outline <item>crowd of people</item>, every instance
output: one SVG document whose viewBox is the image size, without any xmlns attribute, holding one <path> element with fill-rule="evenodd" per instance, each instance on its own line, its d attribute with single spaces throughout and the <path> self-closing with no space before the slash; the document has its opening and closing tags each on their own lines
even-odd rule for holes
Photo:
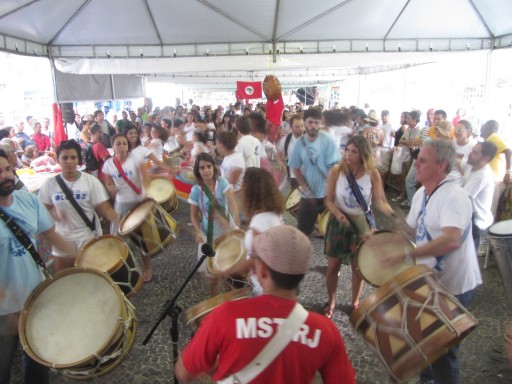
<svg viewBox="0 0 512 384">
<path fill-rule="evenodd" d="M 318 370 L 326 383 L 354 382 L 355 377 L 339 331 L 330 319 L 335 309 L 339 270 L 342 264 L 353 265 L 357 243 L 369 239 L 377 228 L 373 212 L 374 207 L 415 240 L 416 248 L 382 256 L 382 267 L 413 259 L 438 271 L 436 276 L 465 307 L 469 305 L 475 288 L 482 283 L 477 257 L 486 229 L 493 223 L 501 190 L 510 182 L 511 150 L 498 134 L 499 124 L 492 119 L 481 126 L 480 136 L 475 135 L 470 122 L 459 117 L 450 123 L 444 110 L 429 109 L 423 125 L 420 110 L 404 111 L 396 128 L 385 109 L 379 114 L 354 107 L 326 110 L 321 106 L 305 108 L 299 103 L 285 107 L 277 139 L 268 140 L 264 104 L 242 106 L 239 101 L 227 109 L 193 106 L 187 110 L 183 106 L 123 111 L 114 125 L 106 121 L 103 111 L 76 117 L 75 130 L 68 129 L 68 139 L 55 146 L 48 119 L 26 119 L 33 129 L 32 136 L 24 132 L 25 121 L 0 129 L 0 213 L 11 216 L 34 244 L 39 233 L 50 243 L 56 272 L 73 266 L 78 250 L 91 239 L 102 234 L 101 218 L 110 224 L 110 233 L 117 235 L 122 218 L 146 197 L 146 190 L 152 178 L 166 174 L 172 178 L 189 166 L 196 180 L 189 194 L 190 222 L 198 244 L 198 258 L 203 243 L 213 244 L 218 237 L 238 228 L 244 229 L 247 260 L 225 271 L 212 272 L 202 268 L 212 295 L 217 294 L 218 281 L 229 277 L 250 276 L 254 298 L 224 304 L 207 317 L 176 366 L 176 375 L 185 382 L 202 373 L 212 373 L 214 380 L 251 377 L 257 365 L 258 382 L 309 382 Z M 4 253 L 0 261 L 0 344 L 9 347 L 0 350 L 0 383 L 7 383 L 18 336 L 14 325 L 28 295 L 41 280 L 38 261 L 5 223 L 0 225 Z M 306 311 L 297 304 L 297 286 L 309 270 L 313 251 L 309 237 L 319 235 L 314 223 L 324 211 L 330 214 L 324 236 L 327 261 L 326 302 L 321 315 Z M 459 383 L 456 346 L 420 374 L 422 383 Z M 27 192 L 15 169 L 52 164 L 61 173 L 44 181 L 37 197 Z M 299 191 L 300 200 L 297 211 L 297 228 L 284 225 L 285 192 L 290 187 Z M 265 346 L 267 338 L 278 339 L 283 326 L 300 327 L 301 337 L 280 345 L 282 353 L 270 354 Z M 36 376 L 39 383 L 48 381 L 46 370 L 24 353 L 26 382 Z M 352 309 L 358 309 L 364 281 L 357 271 L 352 270 Z M 152 282 L 151 259 L 142 254 L 144 283 Z M 389 204 L 386 192 L 409 214 L 404 221 Z M 302 368 L 295 379 L 286 368 L 292 363 Z"/>
</svg>

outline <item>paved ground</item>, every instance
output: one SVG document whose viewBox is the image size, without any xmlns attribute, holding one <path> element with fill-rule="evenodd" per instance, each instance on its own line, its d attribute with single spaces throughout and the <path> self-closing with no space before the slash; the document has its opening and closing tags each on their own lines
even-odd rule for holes
<svg viewBox="0 0 512 384">
<path fill-rule="evenodd" d="M 195 264 L 197 247 L 191 229 L 187 226 L 189 211 L 188 204 L 181 202 L 175 216 L 182 224 L 177 242 L 153 258 L 154 280 L 145 286 L 133 299 L 139 321 L 139 328 L 133 348 L 122 365 L 97 381 L 102 384 L 137 383 L 171 383 L 173 379 L 172 345 L 169 333 L 170 323 L 169 319 L 165 319 L 155 333 L 148 345 L 142 346 L 141 341 L 159 316 L 167 300 L 175 294 Z M 492 260 L 488 269 L 482 269 L 485 284 L 477 290 L 470 310 L 478 318 L 479 327 L 464 340 L 460 353 L 462 377 L 462 383 L 497 384 L 512 383 L 512 371 L 504 354 L 503 337 L 505 326 L 508 320 L 512 319 L 512 315 L 505 302 L 505 295 L 496 265 Z M 350 325 L 348 311 L 350 300 L 350 268 L 344 267 L 341 272 L 338 294 L 338 304 L 333 319 L 344 338 L 349 355 L 357 374 L 357 382 L 361 384 L 389 383 L 388 375 L 379 360 L 365 345 L 361 337 L 355 333 Z M 300 301 L 308 310 L 320 311 L 326 297 L 324 277 L 326 266 L 322 240 L 313 239 L 315 254 L 314 265 L 301 286 L 300 293 Z M 199 276 L 194 276 L 178 300 L 178 304 L 185 310 L 207 298 L 206 284 Z M 180 350 L 188 342 L 192 329 L 185 325 L 185 317 L 182 312 L 179 320 Z M 55 384 L 71 381 L 53 372 L 50 381 Z M 13 373 L 13 383 L 21 383 L 18 363 Z M 362 295 L 367 296 L 374 290 L 366 285 Z M 294 224 L 295 220 L 286 213 L 286 222 Z M 322 382 L 319 378 L 315 382 Z"/>
</svg>

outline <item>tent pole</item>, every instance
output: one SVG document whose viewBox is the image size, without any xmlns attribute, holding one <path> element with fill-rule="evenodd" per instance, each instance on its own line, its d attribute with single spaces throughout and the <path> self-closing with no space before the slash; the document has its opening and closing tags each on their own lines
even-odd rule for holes
<svg viewBox="0 0 512 384">
<path fill-rule="evenodd" d="M 492 91 L 491 86 L 492 64 L 492 55 L 493 51 L 494 50 L 490 49 L 487 55 L 486 66 L 485 84 L 484 91 L 484 105 L 483 116 L 486 116 L 486 119 L 489 118 L 489 112 L 490 114 L 489 107 L 489 101 L 491 96 L 490 94 Z"/>
<path fill-rule="evenodd" d="M 52 80 L 53 90 L 53 99 L 55 103 L 58 103 L 57 90 L 56 78 L 56 74 L 55 72 L 56 70 L 54 62 L 51 56 L 50 52 L 48 52 L 48 57 L 50 64 Z"/>
<path fill-rule="evenodd" d="M 114 105 L 115 107 L 116 96 L 115 91 L 114 78 L 112 73 L 110 76 L 111 84 L 112 95 L 113 97 Z"/>
</svg>

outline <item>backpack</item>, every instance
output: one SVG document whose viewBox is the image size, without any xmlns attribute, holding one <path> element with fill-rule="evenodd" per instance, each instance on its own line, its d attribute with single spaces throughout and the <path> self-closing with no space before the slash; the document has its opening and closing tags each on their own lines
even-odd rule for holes
<svg viewBox="0 0 512 384">
<path fill-rule="evenodd" d="M 93 145 L 92 143 L 88 143 L 83 149 L 83 159 L 86 170 L 89 172 L 95 171 L 99 169 L 100 165 L 100 164 L 95 157 L 93 151 Z"/>
</svg>

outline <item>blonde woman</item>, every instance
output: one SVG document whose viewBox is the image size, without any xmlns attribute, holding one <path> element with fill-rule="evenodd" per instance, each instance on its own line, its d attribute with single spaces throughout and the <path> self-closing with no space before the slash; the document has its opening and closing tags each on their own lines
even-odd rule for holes
<svg viewBox="0 0 512 384">
<path fill-rule="evenodd" d="M 328 266 L 326 277 L 328 300 L 324 308 L 324 316 L 332 318 L 336 300 L 336 292 L 339 271 L 342 264 L 351 264 L 358 242 L 370 236 L 375 225 L 370 214 L 365 215 L 365 210 L 355 196 L 352 188 L 358 188 L 366 206 L 370 208 L 373 202 L 380 211 L 390 217 L 394 216 L 394 212 L 386 199 L 382 183 L 370 145 L 365 137 L 357 135 L 348 140 L 345 153 L 340 163 L 331 169 L 328 176 L 325 204 L 331 215 L 327 231 L 325 243 L 325 252 L 328 257 Z M 352 270 L 352 308 L 356 309 L 359 305 L 359 299 L 363 286 L 363 281 L 358 274 Z M 355 184 L 351 187 L 349 179 L 355 180 Z"/>
</svg>

